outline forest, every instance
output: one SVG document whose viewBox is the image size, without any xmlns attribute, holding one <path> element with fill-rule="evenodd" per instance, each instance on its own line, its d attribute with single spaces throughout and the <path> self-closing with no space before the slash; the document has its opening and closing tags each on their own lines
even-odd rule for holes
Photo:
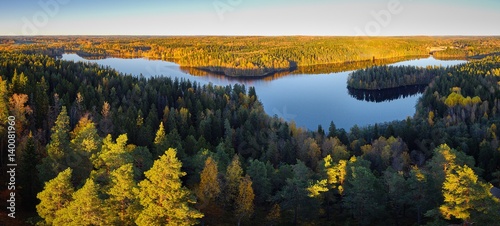
<svg viewBox="0 0 500 226">
<path fill-rule="evenodd" d="M 448 74 L 450 70 L 449 68 L 444 68 L 437 66 L 424 68 L 413 66 L 391 66 L 383 65 L 381 66 L 374 66 L 352 72 L 349 76 L 347 83 L 347 86 L 352 89 L 365 90 L 377 90 L 392 89 L 402 87 L 411 86 L 428 85 L 436 76 L 440 76 Z"/>
<path fill-rule="evenodd" d="M 143 57 L 173 61 L 183 67 L 192 67 L 202 70 L 234 77 L 261 77 L 277 73 L 294 71 L 298 67 L 304 67 L 316 65 L 348 63 L 381 60 L 389 60 L 393 58 L 414 58 L 428 56 L 430 52 L 438 58 L 465 58 L 494 53 L 500 53 L 500 38 L 496 37 L 321 37 L 299 36 L 275 37 L 220 37 L 214 36 L 192 37 L 165 37 L 95 36 L 68 36 L 46 37 L 19 37 L 5 38 L 0 45 L 0 50 L 17 50 L 27 53 L 37 53 L 58 56 L 65 52 L 76 53 L 83 57 L 92 59 L 110 56 L 117 57 Z"/>
<path fill-rule="evenodd" d="M 114 70 L 89 63 L 63 61 L 40 49 L 0 51 L 0 145 L 2 166 L 7 165 L 7 116 L 14 116 L 17 140 L 16 161 L 18 165 L 18 214 L 16 219 L 0 219 L 0 223 L 8 225 L 335 225 L 495 225 L 500 219 L 500 202 L 489 191 L 494 186 L 500 186 L 500 150 L 497 125 L 500 121 L 500 56 L 490 56 L 451 68 L 376 67 L 355 72 L 374 77 L 378 84 L 366 88 L 395 87 L 394 75 L 404 72 L 411 76 L 401 82 L 415 83 L 412 76 L 431 71 L 436 73 L 424 80 L 428 85 L 417 105 L 415 116 L 403 120 L 361 127 L 355 125 L 348 131 L 336 127 L 333 121 L 329 127 L 310 131 L 297 127 L 294 123 L 266 114 L 254 88 L 241 85 L 226 86 L 202 85 L 190 81 L 159 77 L 145 78 L 122 74 Z M 186 44 L 181 42 L 178 50 L 181 56 Z M 152 37 L 143 42 L 162 42 Z M 278 46 L 272 50 L 285 55 Z M 9 176 L 2 173 L 2 181 L 7 181 Z M 207 45 L 213 40 L 208 40 L 197 45 Z M 147 51 L 147 47 L 133 51 Z M 62 40 L 84 38 L 69 37 Z M 319 41 L 324 38 L 310 38 Z"/>
</svg>

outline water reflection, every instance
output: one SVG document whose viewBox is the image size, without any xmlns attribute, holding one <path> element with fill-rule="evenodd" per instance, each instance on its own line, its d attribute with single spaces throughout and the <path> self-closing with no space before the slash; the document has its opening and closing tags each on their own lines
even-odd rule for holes
<svg viewBox="0 0 500 226">
<path fill-rule="evenodd" d="M 419 94 L 422 94 L 427 86 L 428 85 L 413 85 L 415 86 L 410 86 L 394 88 L 389 89 L 377 90 L 362 90 L 358 89 L 348 88 L 348 92 L 350 96 L 358 100 L 370 102 L 375 102 L 377 103 L 389 101 L 405 98 Z"/>
<path fill-rule="evenodd" d="M 285 77 L 297 75 L 301 76 L 305 74 L 310 75 L 327 74 L 350 71 L 356 70 L 373 66 L 384 65 L 410 60 L 418 60 L 429 56 L 409 56 L 407 57 L 402 57 L 386 59 L 379 59 L 357 62 L 323 64 L 308 66 L 299 66 L 289 70 L 291 71 L 283 71 L 271 73 L 265 76 L 245 77 L 237 77 L 224 75 L 223 73 L 218 73 L 194 67 L 180 66 L 180 70 L 188 74 L 195 76 L 207 76 L 219 79 L 226 79 L 243 83 L 256 80 L 271 81 Z"/>
<path fill-rule="evenodd" d="M 82 58 L 86 60 L 102 60 L 110 58 L 133 59 L 136 59 L 145 58 L 141 56 L 126 55 L 118 53 L 102 53 L 98 54 L 88 53 L 84 51 L 76 50 L 71 50 L 65 49 L 67 50 L 62 49 L 60 53 L 60 57 L 59 55 L 56 55 L 57 59 L 61 59 L 63 54 L 76 54 L 77 56 Z"/>
<path fill-rule="evenodd" d="M 222 73 L 218 73 L 193 67 L 179 66 L 179 69 L 184 73 L 199 77 L 208 77 L 217 79 L 222 80 L 227 80 L 232 82 L 245 83 L 251 82 L 254 81 L 271 81 L 278 78 L 283 77 L 287 75 L 290 75 L 290 72 L 286 71 L 287 72 L 278 72 L 271 74 L 267 76 L 245 77 L 241 77 L 227 76 Z"/>
<path fill-rule="evenodd" d="M 413 60 L 418 60 L 424 58 L 428 58 L 428 56 L 408 56 L 406 57 L 400 57 L 384 59 L 376 59 L 367 61 L 351 62 L 346 63 L 324 64 L 298 67 L 297 69 L 292 72 L 292 74 L 325 74 L 343 72 L 348 71 L 352 71 L 369 67 L 376 66 L 391 64 L 404 61 Z"/>
</svg>

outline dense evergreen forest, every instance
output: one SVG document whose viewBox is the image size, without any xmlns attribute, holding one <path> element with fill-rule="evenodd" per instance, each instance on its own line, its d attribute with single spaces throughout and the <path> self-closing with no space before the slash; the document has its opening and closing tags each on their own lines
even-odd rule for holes
<svg viewBox="0 0 500 226">
<path fill-rule="evenodd" d="M 184 67 L 190 67 L 235 77 L 260 77 L 280 72 L 292 71 L 299 67 L 323 64 L 336 64 L 350 62 L 370 61 L 393 58 L 427 56 L 432 53 L 441 58 L 464 58 L 493 53 L 500 52 L 500 38 L 496 37 L 316 37 L 300 36 L 278 37 L 219 37 L 213 36 L 201 37 L 89 37 L 67 36 L 69 37 L 40 37 L 4 38 L 0 45 L 0 49 L 9 50 L 17 49 L 27 53 L 39 53 L 51 55 L 59 55 L 65 52 L 74 52 L 85 58 L 96 58 L 109 56 L 126 57 L 145 57 L 173 61 Z"/>
<path fill-rule="evenodd" d="M 349 88 L 361 90 L 377 90 L 390 89 L 409 86 L 427 85 L 437 76 L 449 74 L 450 69 L 437 66 L 424 68 L 413 66 L 391 66 L 383 65 L 381 66 L 374 66 L 355 71 L 349 75 L 347 85 Z"/>
<path fill-rule="evenodd" d="M 500 118 L 500 57 L 491 56 L 454 67 L 429 69 L 379 66 L 361 71 L 386 71 L 388 75 L 397 75 L 400 71 L 419 72 L 436 71 L 418 104 L 415 116 L 407 119 L 364 127 L 355 126 L 348 131 L 337 129 L 334 122 L 327 128 L 318 127 L 317 131 L 307 131 L 281 119 L 265 114 L 254 88 L 241 85 L 221 87 L 162 77 L 145 78 L 122 74 L 95 64 L 68 62 L 40 53 L 30 54 L 4 50 L 0 55 L 0 106 L 2 167 L 7 163 L 7 122 L 9 114 L 16 117 L 15 131 L 17 138 L 16 161 L 18 165 L 18 217 L 15 222 L 6 219 L 4 224 L 75 225 L 250 225 L 424 225 L 472 224 L 479 225 L 496 225 L 500 219 L 500 202 L 489 193 L 492 186 L 500 186 L 500 157 L 497 125 Z M 377 77 L 381 81 L 392 82 L 392 77 Z M 7 181 L 7 175 L 2 174 L 2 181 Z"/>
</svg>

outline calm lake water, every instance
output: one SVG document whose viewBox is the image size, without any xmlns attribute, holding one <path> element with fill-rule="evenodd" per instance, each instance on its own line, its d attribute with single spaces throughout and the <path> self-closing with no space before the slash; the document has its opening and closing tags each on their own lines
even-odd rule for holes
<svg viewBox="0 0 500 226">
<path fill-rule="evenodd" d="M 255 87 L 259 99 L 263 104 L 265 111 L 270 115 L 276 115 L 288 121 L 294 120 L 298 126 L 314 130 L 321 124 L 326 131 L 332 121 L 340 128 L 349 129 L 355 124 L 362 126 L 396 120 L 401 120 L 414 115 L 416 103 L 421 94 L 413 93 L 390 101 L 374 102 L 359 100 L 349 94 L 346 81 L 348 76 L 352 71 L 324 74 L 295 74 L 274 79 L 243 80 L 211 75 L 199 76 L 198 72 L 189 71 L 174 63 L 158 60 L 151 60 L 142 58 L 134 59 L 109 58 L 97 60 L 87 60 L 75 54 L 63 54 L 62 60 L 67 60 L 87 62 L 94 62 L 103 66 L 109 66 L 125 74 L 140 75 L 147 77 L 158 75 L 188 79 L 204 84 L 225 85 L 239 83 Z M 440 65 L 446 67 L 467 62 L 460 60 L 443 61 L 430 57 L 421 59 L 399 62 L 391 65 L 404 65 L 423 66 Z M 197 74 L 196 76 L 189 73 Z"/>
</svg>

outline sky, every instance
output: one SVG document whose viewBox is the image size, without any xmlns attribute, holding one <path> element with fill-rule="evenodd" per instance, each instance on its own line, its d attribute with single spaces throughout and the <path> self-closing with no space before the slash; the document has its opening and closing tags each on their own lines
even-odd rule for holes
<svg viewBox="0 0 500 226">
<path fill-rule="evenodd" d="M 400 36 L 423 35 L 439 36 L 444 35 L 500 35 L 500 1 L 496 0 L 151 0 L 147 1 L 127 0 L 26 0 L 20 1 L 0 0 L 0 35 L 261 35 L 265 36 L 286 35 L 335 36 Z"/>
</svg>

